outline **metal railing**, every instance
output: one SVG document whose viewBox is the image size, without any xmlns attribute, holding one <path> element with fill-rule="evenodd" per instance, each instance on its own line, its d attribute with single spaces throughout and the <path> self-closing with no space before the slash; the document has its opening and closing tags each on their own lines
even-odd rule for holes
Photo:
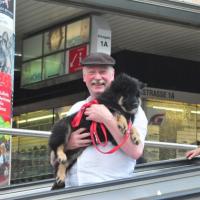
<svg viewBox="0 0 200 200">
<path fill-rule="evenodd" d="M 34 181 L 53 177 L 53 171 L 52 167 L 49 162 L 48 138 L 50 135 L 50 131 L 42 131 L 21 129 L 11 128 L 0 128 L 0 134 L 7 135 L 15 136 L 19 136 L 19 138 L 13 137 L 12 143 L 10 147 L 11 169 L 10 177 L 9 179 L 11 184 Z M 183 144 L 165 142 L 153 141 L 145 141 L 145 148 L 147 151 L 147 155 L 144 155 L 144 159 L 148 158 L 145 162 L 152 162 L 156 161 L 155 158 L 159 160 L 160 158 L 157 158 L 157 151 L 153 152 L 153 157 L 151 161 L 152 153 L 148 154 L 148 148 L 159 148 L 157 149 L 163 148 L 167 150 L 167 155 L 163 158 L 163 152 L 161 152 L 162 158 L 164 161 L 175 157 L 171 157 L 171 154 L 168 155 L 168 149 L 173 151 L 182 150 L 186 151 L 197 148 L 197 145 Z M 29 136 L 32 139 L 28 139 Z"/>
<path fill-rule="evenodd" d="M 0 128 L 0 134 L 10 135 L 21 136 L 38 137 L 43 137 L 48 138 L 50 134 L 50 132 L 48 131 L 44 131 L 28 130 L 24 129 L 6 128 Z M 167 142 L 149 141 L 145 141 L 145 145 L 149 147 L 155 147 L 168 148 L 179 149 L 183 149 L 187 150 L 194 149 L 198 147 L 197 145 L 184 144 L 172 143 Z"/>
</svg>

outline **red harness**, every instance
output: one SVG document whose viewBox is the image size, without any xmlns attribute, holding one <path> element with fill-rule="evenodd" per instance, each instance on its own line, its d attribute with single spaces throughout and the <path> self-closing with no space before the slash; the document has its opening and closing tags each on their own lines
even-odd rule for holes
<svg viewBox="0 0 200 200">
<path fill-rule="evenodd" d="M 97 122 L 93 121 L 92 122 L 90 128 L 90 134 L 92 142 L 92 143 L 98 151 L 105 154 L 109 154 L 113 153 L 119 149 L 128 139 L 130 135 L 130 130 L 132 126 L 131 119 L 128 124 L 128 128 L 125 134 L 121 143 L 114 147 L 110 150 L 106 152 L 105 152 L 98 148 L 97 144 L 99 144 L 101 146 L 106 146 L 108 142 L 107 134 L 105 126 L 103 123 L 100 123 L 100 126 L 104 136 L 105 140 L 106 141 L 102 143 L 99 138 L 97 131 Z M 75 116 L 71 122 L 71 126 L 74 128 L 78 127 L 79 125 L 86 108 L 91 106 L 93 104 L 98 104 L 98 101 L 95 99 L 83 105 L 80 110 Z"/>
</svg>

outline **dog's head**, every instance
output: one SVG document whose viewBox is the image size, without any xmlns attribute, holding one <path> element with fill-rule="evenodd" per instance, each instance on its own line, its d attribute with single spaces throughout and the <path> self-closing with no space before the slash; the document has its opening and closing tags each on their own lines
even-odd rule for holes
<svg viewBox="0 0 200 200">
<path fill-rule="evenodd" d="M 138 107 L 140 104 L 140 97 L 142 88 L 146 87 L 145 86 L 145 84 L 134 78 L 123 73 L 123 74 L 118 75 L 112 83 L 109 89 L 113 96 L 113 98 L 115 102 L 114 103 L 119 105 L 124 112 L 131 114 L 135 114 L 137 111 Z"/>
</svg>

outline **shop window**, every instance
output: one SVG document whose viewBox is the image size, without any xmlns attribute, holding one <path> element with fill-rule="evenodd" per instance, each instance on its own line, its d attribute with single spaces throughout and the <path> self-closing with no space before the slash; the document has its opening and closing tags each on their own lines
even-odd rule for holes
<svg viewBox="0 0 200 200">
<path fill-rule="evenodd" d="M 30 38 L 24 40 L 23 43 L 23 61 L 29 60 L 34 58 L 42 56 L 42 34 L 41 34 L 34 36 Z"/>
<path fill-rule="evenodd" d="M 145 110 L 148 120 L 148 134 L 146 140 L 167 142 L 178 143 L 197 144 L 200 140 L 200 132 L 198 126 L 198 121 L 200 118 L 198 113 L 199 109 L 199 106 L 193 104 L 189 104 L 180 102 L 167 101 L 151 100 L 145 100 Z M 159 148 L 145 148 L 145 156 L 147 161 L 163 160 L 173 158 L 181 157 L 185 155 L 185 150 L 179 150 Z"/>
<path fill-rule="evenodd" d="M 54 54 L 50 56 L 45 57 L 44 60 L 44 79 L 45 79 L 57 76 L 63 74 L 64 70 L 64 53 L 56 53 L 58 54 Z"/>
<path fill-rule="evenodd" d="M 90 32 L 90 17 L 85 17 L 85 18 L 71 23 L 67 23 L 53 27 L 47 29 L 39 34 L 31 36 L 23 40 L 23 54 L 21 76 L 21 87 L 27 87 L 31 88 L 32 86 L 37 87 L 42 87 L 45 85 L 48 86 L 48 84 L 44 81 L 42 86 L 40 84 L 41 81 L 49 79 L 50 78 L 55 78 L 60 76 L 66 74 L 77 71 L 81 68 L 80 62 L 88 53 L 89 48 Z"/>
<path fill-rule="evenodd" d="M 19 116 L 15 116 L 14 119 L 13 128 L 15 125 L 15 127 L 24 129 L 41 130 L 49 131 L 51 129 L 55 115 L 53 113 L 53 109 L 51 110 L 44 110 L 33 112 L 22 114 Z"/>
<path fill-rule="evenodd" d="M 56 118 L 55 116 L 55 121 L 56 121 L 63 118 L 67 116 L 67 113 L 71 106 L 64 106 L 66 107 L 55 108 L 54 111 Z"/>
<path fill-rule="evenodd" d="M 63 107 L 55 108 L 47 110 L 43 110 L 32 112 L 22 114 L 13 118 L 13 128 L 29 129 L 34 130 L 40 130 L 47 131 L 51 130 L 53 124 L 58 120 L 66 116 L 67 115 L 67 111 L 69 110 L 71 106 L 65 106 Z"/>
<path fill-rule="evenodd" d="M 42 73 L 42 63 L 41 59 L 36 59 L 38 60 L 34 60 L 29 62 L 24 63 L 22 67 L 21 81 L 21 85 L 26 85 L 40 81 L 41 81 L 42 75 L 41 77 Z"/>
<path fill-rule="evenodd" d="M 11 182 L 14 183 L 39 180 L 46 178 L 51 178 L 53 175 L 53 170 L 49 162 L 48 138 L 37 137 L 23 136 L 12 136 L 12 167 Z M 13 127 L 16 128 L 48 131 L 51 129 L 54 122 L 66 116 L 68 111 L 71 106 L 66 106 L 64 107 L 56 108 L 54 109 L 37 111 L 28 113 L 22 114 L 13 118 Z"/>
</svg>

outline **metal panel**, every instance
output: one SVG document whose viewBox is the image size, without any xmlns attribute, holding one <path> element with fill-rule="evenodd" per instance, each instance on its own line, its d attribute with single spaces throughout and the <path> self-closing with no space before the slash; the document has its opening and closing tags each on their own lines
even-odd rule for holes
<svg viewBox="0 0 200 200">
<path fill-rule="evenodd" d="M 107 11 L 121 13 L 129 15 L 142 16 L 146 16 L 144 17 L 155 19 L 159 19 L 173 22 L 185 24 L 199 27 L 200 23 L 199 17 L 200 13 L 199 11 L 199 7 L 195 5 L 189 5 L 181 2 L 164 0 L 166 1 L 160 0 L 139 0 L 141 1 L 135 0 L 115 0 L 113 4 L 113 0 L 84 0 L 86 1 L 78 0 L 43 0 L 46 2 L 56 2 L 65 4 L 69 4 L 77 6 L 83 6 L 81 7 L 91 8 L 102 9 Z"/>
</svg>

